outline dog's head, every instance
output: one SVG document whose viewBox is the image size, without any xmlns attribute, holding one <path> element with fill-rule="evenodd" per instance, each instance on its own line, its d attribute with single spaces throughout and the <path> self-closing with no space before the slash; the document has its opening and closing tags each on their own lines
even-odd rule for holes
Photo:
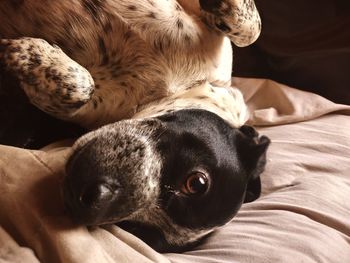
<svg viewBox="0 0 350 263">
<path fill-rule="evenodd" d="M 88 225 L 98 225 L 110 223 L 119 223 L 160 251 L 171 248 L 178 248 L 197 241 L 217 227 L 225 224 L 230 221 L 244 202 L 255 200 L 260 194 L 260 176 L 265 164 L 265 154 L 270 140 L 264 136 L 259 137 L 256 131 L 248 126 L 233 128 L 217 115 L 208 111 L 187 109 L 155 117 L 138 120 L 127 120 L 107 125 L 80 138 L 73 147 L 73 152 L 66 166 L 67 175 L 64 182 L 64 200 L 68 210 L 77 223 Z"/>
</svg>

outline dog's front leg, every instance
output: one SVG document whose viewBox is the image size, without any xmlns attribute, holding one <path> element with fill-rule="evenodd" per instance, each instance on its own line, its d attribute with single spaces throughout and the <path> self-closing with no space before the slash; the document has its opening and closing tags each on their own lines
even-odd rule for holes
<svg viewBox="0 0 350 263">
<path fill-rule="evenodd" d="M 23 38 L 19 39 L 4 39 L 0 40 L 0 62 L 3 63 L 6 69 L 14 74 L 19 80 L 21 86 L 32 103 L 42 110 L 56 117 L 63 119 L 70 120 L 90 99 L 94 90 L 94 83 L 92 78 L 87 70 L 72 60 L 57 46 L 52 46 L 44 40 L 35 38 Z"/>
<path fill-rule="evenodd" d="M 260 17 L 255 5 L 254 0 L 199 0 L 202 10 L 202 16 L 205 21 L 210 27 L 220 31 L 230 38 L 237 46 L 246 46 L 254 42 L 259 37 L 261 29 L 261 22 Z"/>
</svg>

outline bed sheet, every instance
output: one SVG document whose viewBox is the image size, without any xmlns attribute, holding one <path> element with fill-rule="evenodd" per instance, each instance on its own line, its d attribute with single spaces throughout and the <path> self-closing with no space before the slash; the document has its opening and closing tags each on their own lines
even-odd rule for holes
<svg viewBox="0 0 350 263">
<path fill-rule="evenodd" d="M 0 262 L 60 262 L 171 262 L 175 263 L 198 262 L 258 262 L 350 262 L 350 185 L 350 106 L 335 104 L 317 95 L 288 87 L 269 80 L 234 78 L 233 84 L 241 89 L 251 111 L 250 123 L 259 126 L 259 131 L 271 138 L 272 142 L 268 153 L 266 171 L 262 174 L 263 194 L 257 201 L 244 205 L 234 220 L 211 235 L 204 243 L 193 250 L 180 254 L 173 253 L 161 254 L 154 251 L 137 238 L 115 226 L 109 226 L 89 228 L 74 226 L 65 213 L 61 200 L 59 186 L 64 175 L 64 163 L 70 151 L 71 141 L 57 143 L 38 152 L 0 145 Z"/>
</svg>

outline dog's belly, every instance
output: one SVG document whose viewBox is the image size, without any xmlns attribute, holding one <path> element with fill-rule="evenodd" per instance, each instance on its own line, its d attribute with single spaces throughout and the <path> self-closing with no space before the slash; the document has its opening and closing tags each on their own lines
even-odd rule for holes
<svg viewBox="0 0 350 263">
<path fill-rule="evenodd" d="M 115 44 L 108 48 L 109 58 L 109 62 L 104 65 L 98 65 L 86 66 L 96 83 L 96 89 L 92 101 L 82 108 L 83 114 L 76 116 L 83 125 L 90 128 L 92 123 L 97 126 L 122 119 L 132 117 L 138 110 L 139 106 L 143 106 L 154 101 L 191 88 L 196 86 L 204 81 L 211 83 L 215 86 L 229 86 L 231 77 L 231 67 L 232 59 L 225 54 L 230 54 L 231 50 L 230 42 L 224 38 L 215 48 L 219 51 L 215 54 L 209 55 L 203 52 L 192 53 L 174 49 L 170 54 L 165 54 L 153 49 L 145 42 L 136 35 L 128 32 L 133 35 L 123 46 L 116 42 L 106 42 L 106 45 Z M 89 116 L 84 117 L 84 111 L 89 111 Z"/>
<path fill-rule="evenodd" d="M 196 33 L 200 36 L 198 41 L 185 49 L 172 45 L 157 48 L 130 28 L 120 17 L 110 12 L 107 7 L 98 11 L 98 17 L 86 16 L 81 5 L 71 1 L 49 2 L 45 6 L 35 1 L 28 1 L 21 4 L 16 13 L 11 12 L 13 5 L 5 2 L 0 4 L 0 15 L 2 16 L 0 28 L 0 38 L 35 37 L 42 38 L 61 47 L 65 53 L 77 62 L 89 70 L 95 82 L 95 92 L 92 99 L 71 120 L 88 127 L 93 123 L 97 126 L 132 116 L 139 106 L 191 87 L 200 81 L 208 81 L 218 86 L 223 86 L 229 84 L 231 69 L 231 51 L 230 42 L 222 36 L 207 30 L 203 24 L 201 30 Z M 55 14 L 55 16 L 46 15 L 50 13 Z"/>
</svg>

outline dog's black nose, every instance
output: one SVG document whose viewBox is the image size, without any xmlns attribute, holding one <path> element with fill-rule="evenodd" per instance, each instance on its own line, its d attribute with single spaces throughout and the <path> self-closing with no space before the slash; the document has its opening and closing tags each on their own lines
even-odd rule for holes
<svg viewBox="0 0 350 263">
<path fill-rule="evenodd" d="M 79 201 L 84 205 L 91 208 L 99 208 L 104 206 L 110 202 L 113 198 L 115 198 L 118 193 L 118 190 L 114 189 L 109 185 L 105 183 L 96 183 L 98 184 L 93 184 L 88 186 L 84 189 L 83 190 L 80 196 Z"/>
<path fill-rule="evenodd" d="M 72 152 L 66 164 L 66 175 L 63 182 L 62 196 L 67 212 L 76 224 L 99 225 L 108 222 L 116 222 L 132 215 L 145 206 L 150 204 L 155 199 L 158 192 L 157 176 L 161 168 L 160 159 L 157 154 L 152 140 L 155 133 L 162 128 L 160 121 L 147 122 L 127 120 L 107 125 L 80 138 L 72 148 Z"/>
</svg>

